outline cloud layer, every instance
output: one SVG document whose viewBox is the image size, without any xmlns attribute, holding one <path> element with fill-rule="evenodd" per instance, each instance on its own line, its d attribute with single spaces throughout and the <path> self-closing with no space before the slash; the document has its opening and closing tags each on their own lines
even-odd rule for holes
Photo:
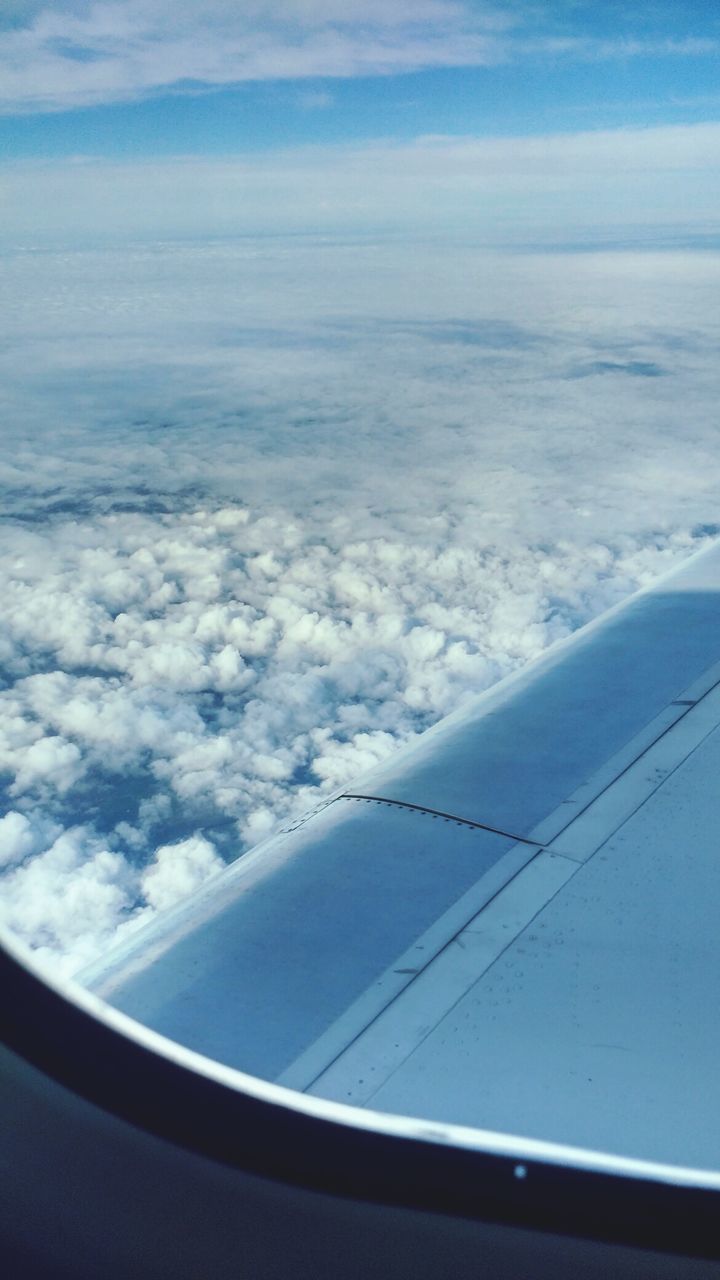
<svg viewBox="0 0 720 1280">
<path fill-rule="evenodd" d="M 306 146 L 224 158 L 190 157 L 131 162 L 95 160 L 81 155 L 62 161 L 6 163 L 3 167 L 3 237 L 25 245 L 50 242 L 79 245 L 140 240 L 279 234 L 388 235 L 449 237 L 497 247 L 614 245 L 681 246 L 718 234 L 720 123 L 709 122 L 507 138 L 423 136 L 411 141 Z"/>
<path fill-rule="evenodd" d="M 714 519 L 717 490 L 717 308 L 720 256 L 708 253 L 495 254 L 461 244 L 256 239 L 193 245 L 159 244 L 80 252 L 17 251 L 3 265 L 4 346 L 0 356 L 3 438 L 0 473 L 5 511 L 26 519 L 87 509 L 100 512 L 126 506 L 175 511 L 203 494 L 263 511 L 267 505 L 344 524 L 345 538 L 412 527 L 415 516 L 450 516 L 467 543 L 594 535 L 602 540 L 623 531 L 678 527 Z"/>
</svg>

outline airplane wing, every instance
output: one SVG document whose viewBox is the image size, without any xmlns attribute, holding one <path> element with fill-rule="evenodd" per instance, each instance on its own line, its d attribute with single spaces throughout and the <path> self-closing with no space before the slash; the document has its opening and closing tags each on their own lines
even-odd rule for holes
<svg viewBox="0 0 720 1280">
<path fill-rule="evenodd" d="M 224 1277 L 439 1277 L 462 1271 L 499 1277 L 720 1276 L 720 1149 L 718 975 L 720 952 L 720 544 L 548 652 L 541 660 L 456 713 L 388 762 L 227 869 L 190 901 L 165 914 L 83 976 L 90 991 L 33 973 L 33 962 L 9 941 L 0 959 L 3 1005 L 0 1159 L 9 1175 L 0 1207 L 0 1236 L 18 1275 Z"/>
<path fill-rule="evenodd" d="M 715 1000 L 720 967 L 720 547 L 714 547 L 547 653 L 542 659 L 453 715 L 353 786 L 231 866 L 194 899 L 164 916 L 84 978 L 91 989 L 122 1011 L 164 1035 L 225 1064 L 316 1096 L 362 1107 L 516 1134 L 650 1160 L 715 1169 L 720 1151 L 720 1025 Z"/>
</svg>

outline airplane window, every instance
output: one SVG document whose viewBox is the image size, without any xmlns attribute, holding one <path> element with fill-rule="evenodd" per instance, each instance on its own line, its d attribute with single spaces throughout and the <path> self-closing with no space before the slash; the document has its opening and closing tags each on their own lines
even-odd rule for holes
<svg viewBox="0 0 720 1280">
<path fill-rule="evenodd" d="M 222 5 L 38 3 L 13 3 L 0 23 L 3 82 L 2 439 L 0 924 L 60 986 L 72 978 L 109 1007 L 78 1003 L 119 1032 L 125 1017 L 172 1042 L 230 1072 L 255 1076 L 268 1107 L 290 1088 L 302 1116 L 353 1106 L 356 1125 L 398 1135 L 411 1120 L 552 1146 L 652 1168 L 693 1170 L 704 1187 L 718 1175 L 716 845 L 720 694 L 717 401 L 717 20 L 704 5 L 481 4 L 440 0 Z M 505 1144 L 517 1196 L 533 1181 L 529 1149 Z"/>
</svg>

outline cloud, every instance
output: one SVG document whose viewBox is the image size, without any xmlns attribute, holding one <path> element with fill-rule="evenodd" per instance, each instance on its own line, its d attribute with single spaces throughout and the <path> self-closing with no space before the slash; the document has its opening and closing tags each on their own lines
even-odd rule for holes
<svg viewBox="0 0 720 1280">
<path fill-rule="evenodd" d="M 165 910 L 193 892 L 203 883 L 221 870 L 225 864 L 217 854 L 211 842 L 197 834 L 173 845 L 160 846 L 156 851 L 153 862 L 146 868 L 141 877 L 142 892 L 149 905 L 156 910 Z"/>
<path fill-rule="evenodd" d="M 507 138 L 425 136 L 408 143 L 372 142 L 351 145 L 309 146 L 224 159 L 191 157 L 126 163 L 91 160 L 6 163 L 3 167 L 3 236 L 26 246 L 37 242 L 92 243 L 113 240 L 296 233 L 385 234 L 391 229 L 407 234 L 461 235 L 492 246 L 525 246 L 529 244 L 651 243 L 655 237 L 687 238 L 717 231 L 719 123 L 707 123 Z"/>
<path fill-rule="evenodd" d="M 39 818 L 33 823 L 22 813 L 11 810 L 0 819 L 0 866 L 4 868 L 33 856 L 49 846 L 60 833 L 60 828 Z"/>
<path fill-rule="evenodd" d="M 298 545 L 309 510 L 321 531 L 337 520 L 347 541 L 400 528 L 407 537 L 428 517 L 450 521 L 458 542 L 508 545 L 522 528 L 523 539 L 613 537 L 620 529 L 679 528 L 715 518 L 717 369 L 713 314 L 720 281 L 719 259 L 712 253 L 497 254 L 466 243 L 417 245 L 364 241 L 263 241 L 8 253 L 0 391 L 4 429 L 0 468 L 4 513 L 37 520 L 138 510 L 173 513 L 209 502 L 256 514 L 275 506 L 291 513 L 276 550 L 274 528 L 252 525 L 257 550 L 246 573 L 269 582 L 285 546 Z M 63 582 L 37 593 L 20 572 L 4 613 L 32 618 L 34 631 L 58 638 L 63 663 L 105 641 L 108 614 L 130 614 L 134 600 L 148 600 L 147 636 L 160 633 L 168 606 L 185 593 L 211 604 L 232 562 L 233 551 L 165 536 L 155 549 L 138 533 L 127 557 L 118 558 L 77 530 L 77 557 L 96 594 L 80 599 Z M 215 683 L 194 635 L 164 636 L 152 660 L 177 687 Z M 665 375 L 651 379 L 616 371 L 578 379 L 576 372 L 598 364 L 657 365 Z M 278 620 L 241 615 L 233 628 L 257 648 Z M 119 658 L 136 686 L 142 677 L 118 617 L 113 623 Z M 252 678 L 240 666 L 222 677 L 231 684 Z"/>
<path fill-rule="evenodd" d="M 56 971 L 71 973 L 91 961 L 110 943 L 119 939 L 197 888 L 224 866 L 210 841 L 198 835 L 159 848 L 141 871 L 119 852 L 110 851 L 89 827 L 75 827 L 65 830 L 53 827 L 36 814 L 29 818 L 12 810 L 0 823 L 0 857 L 11 848 L 13 868 L 5 871 L 0 898 L 0 923 L 32 946 L 40 960 L 50 963 Z"/>
<path fill-rule="evenodd" d="M 4 875 L 0 900 L 0 921 L 35 948 L 40 958 L 67 972 L 75 969 L 96 955 L 109 938 L 115 935 L 122 920 L 127 917 L 134 898 L 134 874 L 122 855 L 108 851 L 91 831 L 77 827 L 62 832 L 48 845 Z M 32 816 L 27 822 L 33 841 L 44 846 L 43 819 Z"/>
<path fill-rule="evenodd" d="M 298 93 L 296 100 L 299 106 L 304 110 L 310 111 L 315 110 L 324 110 L 333 106 L 335 101 L 334 95 L 326 90 L 309 90 Z"/>
<path fill-rule="evenodd" d="M 678 32 L 678 13 L 672 14 L 671 31 L 639 29 L 621 39 L 603 32 L 586 33 L 583 14 L 565 13 L 565 26 L 556 8 L 442 0 L 348 0 L 300 0 L 193 3 L 174 0 L 116 0 L 112 3 L 21 4 L 15 1 L 0 24 L 0 53 L 4 109 L 9 112 L 58 110 L 135 99 L 159 92 L 191 93 L 251 81 L 388 75 L 442 67 L 480 67 L 521 58 L 593 60 L 642 56 L 699 56 L 717 53 L 718 41 L 711 35 Z"/>
<path fill-rule="evenodd" d="M 81 754 L 77 746 L 60 736 L 50 735 L 29 744 L 25 750 L 14 753 L 13 762 L 17 767 L 10 793 L 16 795 L 31 789 L 49 786 L 61 794 L 67 791 L 79 778 Z"/>
<path fill-rule="evenodd" d="M 8 110 L 48 110 L 127 100 L 170 89 L 182 92 L 249 81 L 388 74 L 435 66 L 484 65 L 505 56 L 496 31 L 508 23 L 492 6 L 470 6 L 447 0 L 420 0 L 412 5 L 403 0 L 342 4 L 329 0 L 318 3 L 290 0 L 281 3 L 205 4 L 171 3 L 167 0 L 124 0 L 120 3 L 28 9 L 25 24 L 17 18 L 0 43 L 5 105 Z"/>
</svg>

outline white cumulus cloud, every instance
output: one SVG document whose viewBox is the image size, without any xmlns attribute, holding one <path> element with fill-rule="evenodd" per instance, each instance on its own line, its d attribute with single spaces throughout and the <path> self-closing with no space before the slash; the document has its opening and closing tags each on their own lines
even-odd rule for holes
<svg viewBox="0 0 720 1280">
<path fill-rule="evenodd" d="M 224 864 L 217 854 L 211 842 L 197 834 L 173 845 L 160 846 L 155 852 L 153 861 L 144 871 L 141 877 L 141 890 L 149 905 L 155 909 L 162 910 L 173 905 L 194 891 L 207 879 L 221 870 Z"/>
</svg>

